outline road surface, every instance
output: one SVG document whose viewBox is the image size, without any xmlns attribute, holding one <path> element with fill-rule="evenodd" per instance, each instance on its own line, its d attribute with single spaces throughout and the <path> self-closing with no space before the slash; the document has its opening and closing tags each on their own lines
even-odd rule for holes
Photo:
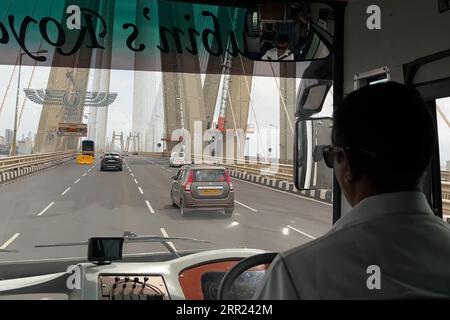
<svg viewBox="0 0 450 320">
<path fill-rule="evenodd" d="M 243 247 L 277 251 L 285 250 L 307 242 L 327 232 L 332 225 L 332 206 L 323 203 L 237 179 L 232 180 L 235 187 L 235 212 L 231 218 L 226 218 L 219 212 L 190 213 L 185 217 L 180 217 L 178 208 L 170 206 L 170 178 L 177 173 L 177 169 L 169 168 L 167 159 L 131 156 L 125 158 L 124 172 L 101 172 L 98 161 L 92 166 L 83 166 L 70 162 L 5 185 L 0 185 L 0 249 L 20 250 L 20 253 L 0 253 L 0 261 L 15 261 L 78 257 L 85 257 L 88 249 L 84 246 L 65 248 L 33 248 L 37 244 L 43 244 L 84 241 L 93 236 L 121 236 L 125 230 L 141 235 L 179 236 L 210 240 L 211 244 L 195 244 L 176 241 L 174 245 L 177 250 Z M 165 248 L 160 243 L 126 244 L 124 253 L 164 252 Z"/>
</svg>

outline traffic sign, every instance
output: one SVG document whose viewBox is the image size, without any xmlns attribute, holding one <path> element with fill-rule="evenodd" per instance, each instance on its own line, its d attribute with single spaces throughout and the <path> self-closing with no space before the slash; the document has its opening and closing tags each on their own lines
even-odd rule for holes
<svg viewBox="0 0 450 320">
<path fill-rule="evenodd" d="M 60 123 L 58 127 L 58 136 L 68 136 L 83 137 L 87 137 L 87 124 L 64 123 Z"/>
</svg>

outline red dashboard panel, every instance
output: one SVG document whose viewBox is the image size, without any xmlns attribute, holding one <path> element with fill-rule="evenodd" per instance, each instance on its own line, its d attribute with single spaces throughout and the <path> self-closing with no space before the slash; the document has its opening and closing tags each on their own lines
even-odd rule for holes
<svg viewBox="0 0 450 320">
<path fill-rule="evenodd" d="M 231 261 L 215 262 L 202 265 L 196 266 L 192 268 L 182 271 L 179 276 L 179 282 L 186 300 L 204 300 L 204 296 L 202 291 L 202 287 L 201 280 L 204 273 L 213 272 L 226 272 L 239 262 L 239 260 L 233 260 Z"/>
<path fill-rule="evenodd" d="M 179 275 L 179 282 L 186 300 L 203 300 L 205 299 L 202 288 L 202 278 L 204 274 L 212 272 L 221 272 L 226 273 L 240 261 L 240 259 L 233 259 L 233 260 L 217 262 L 213 262 L 200 265 L 187 269 L 183 270 Z M 248 271 L 265 271 L 269 268 L 269 264 L 265 265 L 261 265 L 253 267 Z"/>
</svg>

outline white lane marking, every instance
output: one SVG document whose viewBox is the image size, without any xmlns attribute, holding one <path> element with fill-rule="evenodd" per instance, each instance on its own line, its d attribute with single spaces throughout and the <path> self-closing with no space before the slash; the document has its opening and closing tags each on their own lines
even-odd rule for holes
<svg viewBox="0 0 450 320">
<path fill-rule="evenodd" d="M 144 193 L 142 189 L 141 188 L 140 186 L 139 188 L 138 188 L 140 193 L 143 195 Z"/>
<path fill-rule="evenodd" d="M 61 196 L 64 196 L 71 188 L 72 187 L 68 187 L 62 194 L 61 192 Z"/>
<path fill-rule="evenodd" d="M 168 169 L 167 168 L 167 172 L 172 173 L 172 171 Z"/>
<path fill-rule="evenodd" d="M 49 209 L 55 204 L 55 202 L 51 202 L 45 209 L 40 212 L 37 216 L 41 216 Z"/>
<path fill-rule="evenodd" d="M 259 211 L 255 209 L 240 202 L 235 200 L 234 202 L 254 212 L 258 212 Z"/>
<path fill-rule="evenodd" d="M 315 239 L 316 239 L 315 237 L 307 233 L 297 229 L 289 225 L 287 225 L 287 229 L 288 228 L 301 234 L 314 240 Z"/>
<path fill-rule="evenodd" d="M 163 169 L 165 169 L 165 167 L 163 166 L 160 167 Z"/>
<path fill-rule="evenodd" d="M 81 176 L 85 177 L 87 174 L 88 173 L 85 173 Z"/>
<path fill-rule="evenodd" d="M 291 193 L 273 188 L 266 186 L 262 185 L 247 181 L 237 178 L 234 177 L 234 179 L 238 181 L 267 189 L 277 192 L 285 194 L 299 198 L 326 205 L 332 207 L 333 205 L 329 203 L 324 202 L 311 198 Z"/>
<path fill-rule="evenodd" d="M 138 183 L 138 182 L 135 178 L 134 181 L 137 185 Z"/>
<path fill-rule="evenodd" d="M 131 174 L 131 170 L 129 169 L 128 170 Z"/>
<path fill-rule="evenodd" d="M 90 172 L 91 171 L 91 167 L 90 170 L 89 168 L 87 172 Z"/>
<path fill-rule="evenodd" d="M 232 221 L 227 227 L 228 228 L 232 228 L 240 225 L 240 223 L 236 221 Z"/>
<path fill-rule="evenodd" d="M 78 179 L 73 183 L 76 184 L 82 179 L 80 178 Z"/>
<path fill-rule="evenodd" d="M 134 175 L 135 174 L 131 173 L 131 176 L 134 177 Z"/>
<path fill-rule="evenodd" d="M 146 203 L 148 208 L 152 214 L 155 214 L 155 212 L 148 200 L 146 200 Z"/>
<path fill-rule="evenodd" d="M 168 238 L 169 236 L 165 229 L 163 228 L 159 229 L 161 230 L 161 232 L 165 238 Z M 172 242 L 168 242 L 168 244 L 176 253 L 177 251 L 177 250 L 175 246 L 174 246 Z"/>
<path fill-rule="evenodd" d="M 4 250 L 17 238 L 20 234 L 21 233 L 17 233 L 15 234 L 0 247 L 0 250 Z"/>
</svg>

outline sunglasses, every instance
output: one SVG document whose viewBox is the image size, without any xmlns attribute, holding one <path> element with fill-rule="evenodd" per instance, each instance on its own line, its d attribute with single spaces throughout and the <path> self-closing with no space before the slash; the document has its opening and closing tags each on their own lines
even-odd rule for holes
<svg viewBox="0 0 450 320">
<path fill-rule="evenodd" d="M 335 154 L 342 153 L 351 149 L 350 147 L 340 147 L 328 145 L 319 145 L 314 148 L 313 158 L 315 162 L 321 161 L 323 159 L 325 163 L 328 168 L 334 168 L 334 164 Z M 375 153 L 366 149 L 356 149 L 360 152 L 370 157 L 376 157 Z"/>
<path fill-rule="evenodd" d="M 346 149 L 345 148 L 339 147 L 334 147 L 330 145 L 319 145 L 315 147 L 313 154 L 313 160 L 316 162 L 320 162 L 318 161 L 324 160 L 325 163 L 327 167 L 332 168 L 334 167 L 334 158 L 337 153 L 342 152 Z"/>
</svg>

